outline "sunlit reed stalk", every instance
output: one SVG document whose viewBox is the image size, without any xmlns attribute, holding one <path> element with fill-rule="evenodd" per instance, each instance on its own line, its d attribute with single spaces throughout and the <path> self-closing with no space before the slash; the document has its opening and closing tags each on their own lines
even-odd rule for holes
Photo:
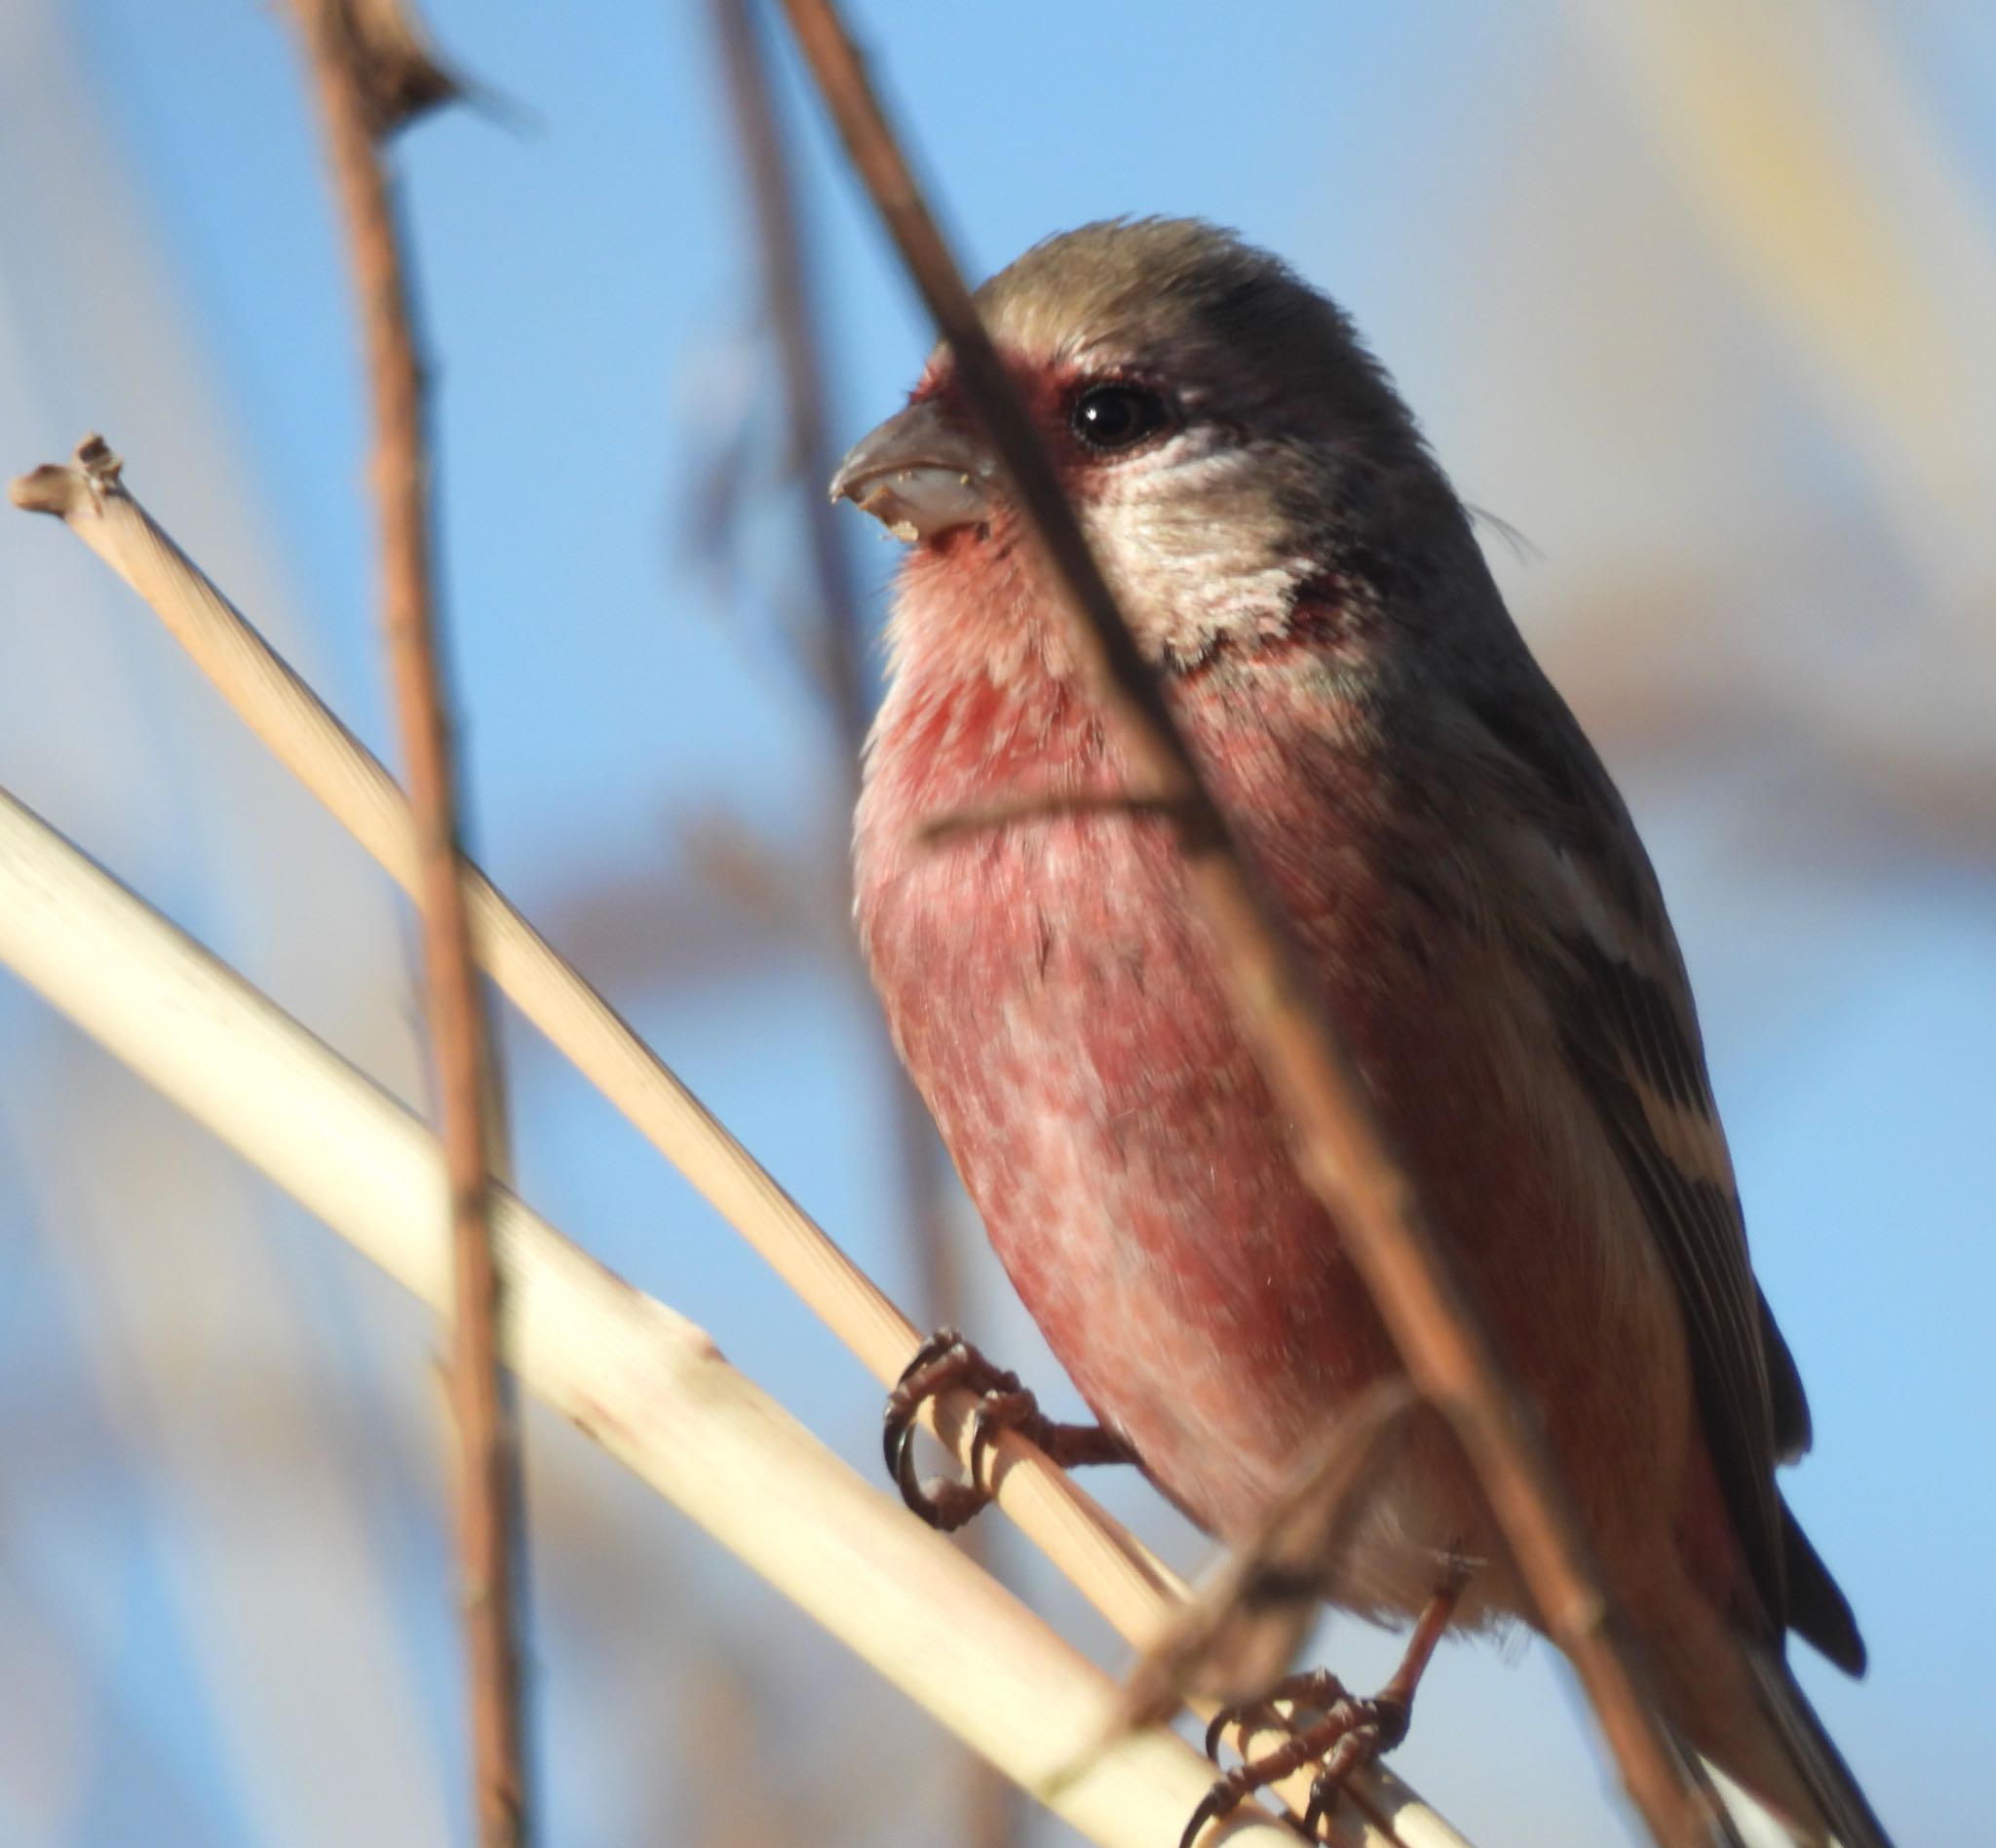
<svg viewBox="0 0 1996 1848">
<path fill-rule="evenodd" d="M 505 1323 L 508 1358 L 518 1379 L 1008 1774 L 1104 1848 L 1145 1848 L 1171 1838 L 1210 1779 L 1210 1766 L 1181 1739 L 1161 1729 L 1130 1734 L 1076 1766 L 1075 1745 L 1105 1733 L 1118 1696 L 1114 1683 L 953 1547 L 873 1487 L 725 1361 L 706 1332 L 612 1274 L 496 1184 L 490 1191 L 493 1230 L 509 1280 Z M 410 1113 L 6 793 L 0 791 L 0 962 L 439 1313 L 448 1318 L 454 1295 L 447 1164 L 437 1140 Z M 1295 1836 L 1260 1814 L 1244 1820 L 1241 1848 L 1280 1848 Z"/>
</svg>

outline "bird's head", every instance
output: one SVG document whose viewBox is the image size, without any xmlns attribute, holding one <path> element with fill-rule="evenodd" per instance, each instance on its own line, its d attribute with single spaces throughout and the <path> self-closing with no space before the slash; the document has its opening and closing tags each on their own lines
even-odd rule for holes
<svg viewBox="0 0 1996 1848">
<path fill-rule="evenodd" d="M 1364 574 L 1363 593 L 1377 600 L 1376 573 L 1410 546 L 1412 523 L 1461 514 L 1393 387 L 1339 309 L 1279 260 L 1197 220 L 1149 219 L 1094 224 L 1040 243 L 978 290 L 979 312 L 1046 444 L 1099 563 L 1147 651 L 1164 666 L 1191 666 L 1224 642 L 1282 634 L 1299 600 Z M 968 601 L 1003 623 L 1017 595 L 975 597 L 1030 575 L 1004 475 L 960 389 L 947 349 L 937 349 L 904 409 L 864 438 L 846 457 L 831 486 L 912 545 L 902 608 L 928 591 L 960 611 Z"/>
</svg>

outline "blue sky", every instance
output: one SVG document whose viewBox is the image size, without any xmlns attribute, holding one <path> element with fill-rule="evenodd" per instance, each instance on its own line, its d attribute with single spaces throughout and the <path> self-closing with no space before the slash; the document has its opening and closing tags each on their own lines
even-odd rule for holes
<svg viewBox="0 0 1996 1848">
<path fill-rule="evenodd" d="M 1891 14 L 1841 0 L 1792 70 L 1891 241 L 1835 220 L 1798 256 L 1708 175 L 1700 136 L 1732 150 L 1737 74 L 1800 26 L 1781 5 L 1679 45 L 1697 80 L 1672 93 L 1580 7 L 961 7 L 879 2 L 855 12 L 976 274 L 1052 230 L 1115 212 L 1199 212 L 1283 251 L 1358 315 L 1468 497 L 1522 529 L 1530 550 L 1492 552 L 1516 615 L 1598 738 L 1645 828 L 1693 970 L 1762 1276 L 1811 1386 L 1820 1448 L 1787 1488 L 1865 1620 L 1875 1668 L 1862 1687 L 1807 1670 L 1827 1715 L 1905 1840 L 1967 1844 L 1971 1752 L 1993 1722 L 1979 1541 L 1991 1524 L 1996 1382 L 1982 1308 L 1996 1291 L 1988 1046 L 1996 1042 L 1990 614 L 1996 542 L 1968 515 L 1995 487 L 1996 365 L 1975 340 L 1996 217 L 1996 25 L 1937 0 Z M 863 1004 L 817 935 L 743 920 L 693 875 L 688 827 L 728 817 L 812 895 L 837 872 L 842 773 L 779 635 L 802 564 L 771 444 L 775 402 L 705 9 L 629 0 L 559 10 L 455 0 L 430 9 L 439 39 L 506 106 L 454 112 L 408 135 L 403 163 L 434 357 L 444 566 L 479 851 L 504 889 L 557 931 L 709 1102 L 897 1294 L 911 1290 Z M 128 454 L 133 486 L 381 749 L 356 341 L 315 138 L 280 10 L 222 0 L 20 2 L 0 34 L 12 122 L 0 188 L 0 426 L 12 474 L 101 426 Z M 218 1668 L 193 1584 L 306 1542 L 288 1526 L 249 1535 L 180 1493 L 164 1375 L 111 1372 L 58 1221 L 98 1212 L 109 1255 L 131 1228 L 56 1152 L 96 1096 L 176 1174 L 208 1158 L 17 989 L 0 990 L 0 1436 L 23 1461 L 0 1538 L 20 1604 L 0 1596 L 0 1638 L 41 1637 L 77 1696 L 77 1797 L 0 1800 L 0 1846 L 128 1840 L 140 1813 L 170 1841 L 318 1841 L 414 1776 L 350 1701 L 351 1778 L 327 1810 L 245 1779 L 267 1660 Z M 0 778 L 390 1082 L 410 1087 L 403 929 L 370 870 L 285 789 L 171 650 L 50 526 L 0 521 Z M 542 1754 L 554 1840 L 629 1841 L 645 1829 L 629 1758 L 665 1720 L 690 1598 L 711 1648 L 768 1677 L 860 1675 L 551 1425 L 536 1423 Z M 522 1192 L 575 1236 L 713 1330 L 728 1353 L 863 1468 L 873 1453 L 873 1388 L 646 1148 L 523 1033 L 510 1034 Z M 313 1227 L 254 1188 L 245 1198 L 308 1351 L 242 1360 L 296 1369 L 353 1496 L 423 1748 L 454 1807 L 457 1711 L 433 1453 L 381 1440 L 420 1422 L 428 1338 Z M 1403 1768 L 1478 1840 L 1598 1841 L 1618 1827 L 1546 1652 L 1455 1647 L 1441 1658 Z M 800 87 L 786 74 L 834 351 L 835 429 L 856 436 L 899 401 L 930 337 Z M 1860 390 L 1834 364 L 1834 311 L 1887 279 L 1932 345 Z M 700 529 L 718 458 L 746 431 L 752 484 L 722 597 Z M 986 1263 L 970 1315 L 988 1347 L 1050 1382 L 1051 1366 Z M 664 1600 L 616 1637 L 589 1597 L 606 1559 Z M 929 1733 L 868 1681 L 852 1711 L 916 1757 Z M 947 1788 L 931 1765 L 878 1840 L 932 1830 Z M 1342 1625 L 1323 1644 L 1355 1681 L 1384 1665 L 1390 1644 Z M 639 914 L 607 931 L 589 895 L 623 888 L 666 902 L 656 941 Z M 1129 1486 L 1115 1504 L 1192 1559 L 1198 1547 Z M 855 519 L 848 543 L 876 593 L 895 554 Z M 1951 381 L 1938 410 L 1900 388 L 1919 358 Z M 840 1737 L 829 1729 L 787 1774 L 802 1788 Z M 1072 1601 L 1021 1559 L 1028 1591 L 1064 1616 Z M 1805 161 L 1783 209 L 1814 224 Z"/>
</svg>

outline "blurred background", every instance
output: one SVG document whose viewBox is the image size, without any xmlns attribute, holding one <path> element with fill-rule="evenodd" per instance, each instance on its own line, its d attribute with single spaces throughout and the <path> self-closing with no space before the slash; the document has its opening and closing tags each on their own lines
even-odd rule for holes
<svg viewBox="0 0 1996 1848">
<path fill-rule="evenodd" d="M 854 15 L 976 275 L 1051 231 L 1117 212 L 1198 212 L 1283 252 L 1358 316 L 1466 497 L 1521 534 L 1487 538 L 1516 616 L 1620 778 L 1658 863 L 1696 983 L 1761 1276 L 1810 1384 L 1819 1448 L 1786 1490 L 1860 1610 L 1874 1667 L 1856 1686 L 1799 1651 L 1802 1678 L 1903 1842 L 1986 1841 L 1977 1766 L 1996 1724 L 1984 1540 L 1996 1523 L 1996 13 L 1966 0 L 1657 0 L 1092 8 L 854 0 Z M 873 619 L 895 549 L 850 514 L 839 531 L 867 619 L 842 718 L 805 533 L 817 481 L 795 465 L 713 8 L 682 0 L 564 8 L 431 0 L 438 42 L 493 100 L 418 123 L 400 144 L 435 366 L 442 553 L 478 853 L 496 880 L 918 1322 L 954 1316 L 1062 1410 L 1074 1405 L 900 1101 L 849 955 L 843 880 L 853 709 L 874 693 Z M 0 975 L 0 1848 L 463 1841 L 463 1738 L 435 1328 L 365 1264 Z M 287 10 L 232 0 L 0 0 L 0 472 L 22 472 L 101 428 L 142 501 L 384 756 L 356 331 Z M 528 1411 L 533 1738 L 548 1843 L 1061 1843 L 1060 1827 L 998 1799 L 938 1730 L 562 1424 Z M 403 1097 L 421 1102 L 407 915 L 383 877 L 251 742 L 132 597 L 52 521 L 0 515 L 0 781 Z M 519 1190 L 574 1238 L 685 1313 L 860 1469 L 877 1470 L 878 1390 L 735 1237 L 538 1039 L 507 1025 Z M 1542 1647 L 1448 1646 L 1399 1767 L 1479 1844 L 1632 1841 L 1562 1669 Z M 800 183 L 836 447 L 897 404 L 930 337 L 783 46 L 773 46 L 779 118 Z M 996 1521 L 982 1544 L 1035 1605 L 1112 1667 L 1121 1649 Z M 1183 1566 L 1206 1550 L 1140 1483 L 1115 1472 L 1090 1483 Z M 1331 1621 L 1310 1653 L 1369 1685 L 1397 1645 Z"/>
</svg>

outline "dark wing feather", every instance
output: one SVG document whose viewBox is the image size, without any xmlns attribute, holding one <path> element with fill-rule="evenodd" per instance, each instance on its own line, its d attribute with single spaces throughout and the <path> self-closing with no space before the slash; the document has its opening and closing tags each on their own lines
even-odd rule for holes
<svg viewBox="0 0 1996 1848">
<path fill-rule="evenodd" d="M 1540 679 L 1531 696 L 1479 702 L 1474 717 L 1499 751 L 1493 768 L 1520 822 L 1544 841 L 1549 857 L 1534 911 L 1555 927 L 1517 944 L 1538 959 L 1566 1053 L 1638 1200 L 1678 1294 L 1687 1332 L 1698 1408 L 1721 1490 L 1775 1638 L 1788 1623 L 1788 1540 L 1773 1475 L 1777 1459 L 1806 1444 L 1809 1418 L 1798 1376 L 1758 1290 L 1684 973 L 1652 870 L 1622 802 L 1580 728 L 1550 686 Z"/>
<path fill-rule="evenodd" d="M 1795 1767 L 1823 1814 L 1839 1848 L 1893 1848 L 1892 1839 L 1780 1653 L 1748 1646 L 1747 1659 L 1755 1677 L 1763 1713 L 1781 1737 Z"/>
<path fill-rule="evenodd" d="M 1577 953 L 1556 1004 L 1565 1044 L 1662 1250 L 1684 1312 L 1699 1411 L 1723 1494 L 1766 1612 L 1780 1633 L 1787 1614 L 1785 1557 L 1781 1511 L 1773 1477 L 1777 1453 L 1771 1387 L 1758 1324 L 1758 1296 L 1748 1263 L 1736 1194 L 1708 1174 L 1689 1174 L 1661 1146 L 1642 1094 L 1644 1060 L 1660 1056 L 1654 1024 L 1612 1010 L 1611 991 L 1631 980 L 1626 969 L 1607 981 L 1590 945 Z"/>
<path fill-rule="evenodd" d="M 1830 1662 L 1856 1677 L 1864 1675 L 1868 1653 L 1850 1604 L 1785 1501 L 1781 1504 L 1785 1526 L 1789 1627 L 1813 1644 Z"/>
<path fill-rule="evenodd" d="M 1809 1451 L 1813 1442 L 1813 1426 L 1807 1400 L 1793 1357 L 1762 1294 L 1759 1303 L 1761 1340 L 1768 1363 L 1779 1461 L 1793 1462 Z"/>
<path fill-rule="evenodd" d="M 1866 1653 L 1850 1605 L 1774 1486 L 1774 1467 L 1806 1451 L 1812 1437 L 1808 1404 L 1793 1358 L 1751 1273 L 1742 1213 L 1703 1057 L 1687 982 L 1645 860 L 1630 892 L 1644 911 L 1620 956 L 1586 928 L 1565 935 L 1545 969 L 1568 1056 L 1593 1102 L 1668 1264 L 1684 1313 L 1700 1417 L 1725 1501 L 1775 1638 L 1791 1627 L 1847 1673 L 1862 1674 Z M 1627 853 L 1640 853 L 1603 772 L 1599 828 L 1626 827 Z M 1652 968 L 1638 971 L 1629 956 L 1647 952 Z M 1578 836 L 1563 843 L 1569 855 L 1587 852 Z M 1591 919 L 1593 933 L 1609 918 L 1605 908 Z"/>
</svg>

